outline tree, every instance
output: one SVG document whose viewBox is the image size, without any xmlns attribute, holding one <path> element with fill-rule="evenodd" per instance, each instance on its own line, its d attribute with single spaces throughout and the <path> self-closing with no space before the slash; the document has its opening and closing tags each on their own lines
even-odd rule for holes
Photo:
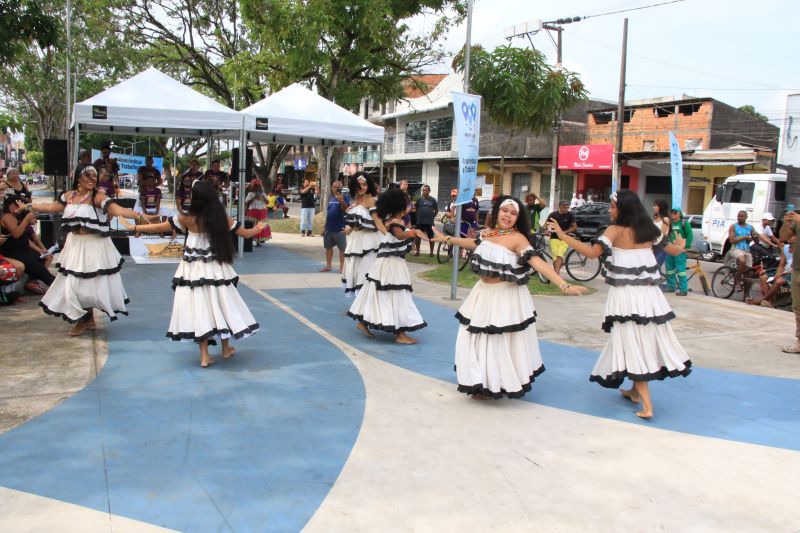
<svg viewBox="0 0 800 533">
<path fill-rule="evenodd" d="M 35 43 L 40 48 L 46 48 L 57 45 L 60 35 L 59 30 L 60 24 L 58 18 L 47 13 L 39 2 L 28 0 L 0 0 L 0 35 L 4 36 L 0 42 L 0 61 L 4 64 L 12 63 L 17 56 L 25 52 L 27 48 Z"/>
<path fill-rule="evenodd" d="M 738 110 L 748 114 L 754 117 L 768 122 L 769 121 L 768 117 L 762 114 L 755 110 L 754 106 L 747 104 L 748 105 L 743 105 L 738 108 Z"/>
<path fill-rule="evenodd" d="M 502 46 L 488 52 L 478 46 L 471 48 L 470 77 L 470 90 L 482 96 L 483 104 L 492 120 L 508 129 L 508 138 L 501 155 L 501 174 L 503 174 L 505 154 L 508 146 L 515 136 L 523 132 L 543 133 L 554 125 L 560 113 L 586 99 L 587 92 L 583 84 L 575 73 L 552 67 L 547 64 L 545 56 L 537 50 Z M 464 73 L 464 50 L 453 60 L 453 68 Z"/>
</svg>

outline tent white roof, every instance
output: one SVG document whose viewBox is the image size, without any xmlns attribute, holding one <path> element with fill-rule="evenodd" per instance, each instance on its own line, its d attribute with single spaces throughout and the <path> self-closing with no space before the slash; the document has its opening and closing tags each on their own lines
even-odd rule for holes
<svg viewBox="0 0 800 533">
<path fill-rule="evenodd" d="M 186 86 L 154 68 L 150 68 L 82 102 L 76 103 L 73 109 L 72 126 L 78 125 L 80 132 L 101 132 L 137 135 L 203 137 L 211 135 L 238 138 L 242 125 L 241 114 Z"/>
<path fill-rule="evenodd" d="M 338 145 L 354 143 L 373 144 L 382 144 L 384 137 L 384 128 L 369 122 L 298 84 L 292 84 L 243 110 L 245 127 L 250 141 L 314 145 Z"/>
</svg>

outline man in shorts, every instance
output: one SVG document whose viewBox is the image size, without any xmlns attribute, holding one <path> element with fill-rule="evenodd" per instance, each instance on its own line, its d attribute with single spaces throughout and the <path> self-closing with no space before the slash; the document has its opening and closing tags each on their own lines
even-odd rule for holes
<svg viewBox="0 0 800 533">
<path fill-rule="evenodd" d="M 752 255 L 750 251 L 750 240 L 758 242 L 758 235 L 753 226 L 747 223 L 747 212 L 743 210 L 738 212 L 737 217 L 737 223 L 730 226 L 728 239 L 731 244 L 730 257 L 736 261 L 736 266 L 735 283 L 737 290 L 742 290 L 742 277 L 746 268 L 750 268 L 753 264 Z"/>
<path fill-rule="evenodd" d="M 558 211 L 549 214 L 547 218 L 547 222 L 552 221 L 556 222 L 567 233 L 575 232 L 577 229 L 576 219 L 569 209 L 570 201 L 561 200 L 558 207 Z M 550 232 L 550 248 L 553 258 L 553 268 L 558 275 L 564 262 L 564 257 L 568 249 L 568 245 L 564 241 L 560 240 L 554 232 Z"/>
<path fill-rule="evenodd" d="M 796 322 L 795 337 L 795 342 L 786 346 L 782 347 L 782 351 L 786 353 L 800 354 L 800 254 L 793 254 L 791 265 L 792 269 L 790 283 L 791 287 L 792 307 L 795 317 Z M 784 222 L 781 228 L 779 236 L 782 241 L 786 242 L 794 238 L 794 244 L 797 244 L 797 237 L 800 232 L 800 214 L 793 211 L 787 211 L 784 217 Z"/>
<path fill-rule="evenodd" d="M 345 225 L 344 214 L 349 205 L 347 199 L 343 196 L 342 191 L 343 186 L 341 181 L 335 181 L 331 186 L 331 196 L 328 202 L 325 223 L 323 231 L 323 240 L 326 256 L 326 266 L 319 271 L 324 272 L 328 272 L 332 271 L 333 248 L 338 246 L 339 252 L 339 272 L 342 272 L 345 257 L 346 241 L 346 237 L 344 233 Z"/>
<path fill-rule="evenodd" d="M 438 204 L 436 198 L 430 196 L 430 186 L 426 184 L 422 186 L 422 195 L 416 202 L 416 228 L 428 234 L 430 250 L 429 256 L 433 256 L 433 251 L 434 241 L 432 240 L 434 235 L 433 226 L 435 218 L 438 213 Z M 419 256 L 420 251 L 421 240 L 418 236 L 415 240 L 415 256 Z"/>
</svg>

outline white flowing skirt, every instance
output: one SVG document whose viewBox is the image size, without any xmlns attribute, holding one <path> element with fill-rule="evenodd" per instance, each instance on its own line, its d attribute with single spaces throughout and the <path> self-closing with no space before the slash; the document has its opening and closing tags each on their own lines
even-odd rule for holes
<svg viewBox="0 0 800 533">
<path fill-rule="evenodd" d="M 592 371 L 590 379 L 605 387 L 618 388 L 626 377 L 634 381 L 662 380 L 668 377 L 687 376 L 691 371 L 691 361 L 675 335 L 669 323 L 675 316 L 661 290 L 656 285 L 624 285 L 610 287 L 606 304 L 603 329 L 609 332 L 610 336 Z"/>
<path fill-rule="evenodd" d="M 395 256 L 377 258 L 365 278 L 365 283 L 359 291 L 348 312 L 349 316 L 365 324 L 370 328 L 395 333 L 418 330 L 427 325 L 413 302 L 412 294 L 411 277 L 404 259 Z"/>
<path fill-rule="evenodd" d="M 214 260 L 206 261 L 184 261 L 180 263 L 173 280 L 173 288 L 175 292 L 172 315 L 166 336 L 177 341 L 190 341 L 199 342 L 213 338 L 225 339 L 232 338 L 242 338 L 253 334 L 258 330 L 259 326 L 236 288 L 238 277 L 231 265 L 220 263 Z"/>
<path fill-rule="evenodd" d="M 342 283 L 346 294 L 351 297 L 364 285 L 367 274 L 372 267 L 377 257 L 377 253 L 380 243 L 380 238 L 377 231 L 367 230 L 358 230 L 352 232 L 348 235 L 342 277 Z"/>
<path fill-rule="evenodd" d="M 535 378 L 545 370 L 539 349 L 535 324 L 536 314 L 527 286 L 510 282 L 490 283 L 478 281 L 456 314 L 460 322 L 455 351 L 455 364 L 459 391 L 469 394 L 478 394 L 484 396 L 518 398 L 531 390 L 531 385 Z"/>
<path fill-rule="evenodd" d="M 55 265 L 58 271 L 54 281 L 39 303 L 45 313 L 60 317 L 71 323 L 75 323 L 86 317 L 89 310 L 98 309 L 108 315 L 111 320 L 115 320 L 119 314 L 128 315 L 126 305 L 129 301 L 125 292 L 120 273 L 123 260 L 110 238 L 97 234 L 84 234 L 68 233 L 64 247 Z"/>
</svg>

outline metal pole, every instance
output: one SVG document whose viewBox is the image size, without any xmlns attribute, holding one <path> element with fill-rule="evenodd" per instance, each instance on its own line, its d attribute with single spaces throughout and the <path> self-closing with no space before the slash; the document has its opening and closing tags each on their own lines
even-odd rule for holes
<svg viewBox="0 0 800 533">
<path fill-rule="evenodd" d="M 384 153 L 385 137 L 384 139 L 384 143 L 378 146 L 379 150 L 379 182 L 382 188 L 383 184 L 384 170 L 383 168 L 384 164 Z"/>
<path fill-rule="evenodd" d="M 621 156 L 623 145 L 624 107 L 626 74 L 626 61 L 627 39 L 628 19 L 625 17 L 623 27 L 623 34 L 619 91 L 619 95 L 617 113 L 617 127 L 616 150 L 614 161 L 614 171 L 612 177 L 612 192 L 616 192 L 619 188 L 621 177 Z"/>
<path fill-rule="evenodd" d="M 550 186 L 550 208 L 551 212 L 555 211 L 557 207 L 559 198 L 557 197 L 558 165 L 558 152 L 560 144 L 560 137 L 559 139 L 561 117 L 559 112 L 554 121 L 553 128 Z M 562 28 L 551 28 L 557 32 L 557 58 L 556 67 L 560 70 L 562 63 Z"/>
<path fill-rule="evenodd" d="M 237 218 L 244 228 L 245 215 L 244 210 L 244 185 L 246 177 L 246 161 L 247 135 L 243 125 L 240 133 L 239 148 L 239 154 L 238 185 L 239 183 L 238 214 Z M 244 252 L 244 238 L 238 237 L 238 251 L 239 257 L 242 257 Z"/>
<path fill-rule="evenodd" d="M 471 50 L 471 33 L 473 6 L 473 0 L 468 0 L 467 7 L 467 29 L 465 49 L 464 87 L 464 93 L 469 93 L 470 66 Z M 457 281 L 460 253 L 460 249 L 457 245 L 453 247 L 451 278 L 451 300 L 457 300 Z M 461 208 L 457 205 L 454 233 L 456 238 L 460 237 L 461 219 Z M 459 170 L 459 186 L 460 184 L 460 168 Z"/>
<path fill-rule="evenodd" d="M 70 64 L 71 44 L 71 0 L 67 0 L 66 5 L 66 35 L 67 39 L 66 62 L 65 74 L 66 76 L 66 96 L 65 131 L 65 138 L 69 141 L 69 137 L 71 101 L 71 68 Z"/>
</svg>

